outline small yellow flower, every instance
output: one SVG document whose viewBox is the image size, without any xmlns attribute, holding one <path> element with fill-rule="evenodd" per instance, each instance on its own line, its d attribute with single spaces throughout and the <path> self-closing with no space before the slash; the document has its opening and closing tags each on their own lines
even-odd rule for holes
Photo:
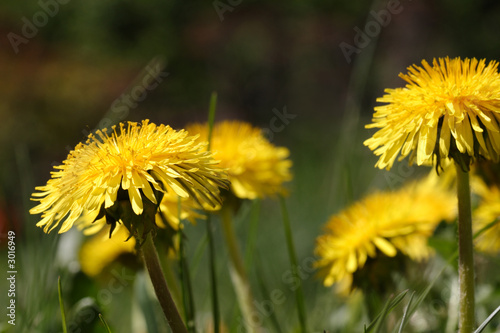
<svg viewBox="0 0 500 333">
<path fill-rule="evenodd" d="M 398 251 L 412 259 L 419 261 L 428 257 L 431 252 L 426 241 L 441 220 L 452 220 L 455 216 L 456 198 L 441 182 L 439 178 L 435 173 L 431 173 L 425 180 L 418 182 L 412 182 L 397 191 L 377 193 L 370 195 L 330 218 L 325 227 L 325 234 L 318 237 L 315 252 L 319 258 L 316 264 L 326 287 L 338 282 L 344 291 L 350 288 L 354 272 L 363 268 L 368 258 L 374 258 L 380 255 L 395 257 Z"/>
<path fill-rule="evenodd" d="M 410 165 L 415 161 L 419 165 L 434 165 L 441 167 L 453 159 L 465 170 L 469 169 L 471 163 L 480 156 L 490 160 L 498 161 L 500 152 L 500 75 L 497 70 L 498 62 L 492 61 L 486 66 L 485 60 L 440 58 L 434 59 L 431 67 L 424 59 L 421 67 L 415 65 L 408 68 L 408 74 L 399 74 L 408 83 L 405 88 L 385 89 L 386 95 L 376 100 L 387 104 L 375 108 L 373 123 L 366 126 L 368 128 L 380 128 L 372 137 L 364 142 L 379 158 L 376 167 L 390 169 L 398 156 L 400 161 L 410 154 Z"/>
<path fill-rule="evenodd" d="M 496 221 L 498 222 L 486 230 L 475 239 L 475 244 L 477 249 L 485 253 L 494 254 L 500 252 L 500 189 L 496 184 L 489 187 L 479 178 L 475 177 L 471 182 L 471 186 L 474 192 L 480 196 L 481 200 L 480 205 L 473 211 L 473 227 L 475 233 L 492 223 Z"/>
<path fill-rule="evenodd" d="M 231 190 L 238 197 L 242 199 L 255 199 L 285 192 L 283 184 L 293 178 L 290 171 L 292 163 L 288 158 L 289 152 L 288 148 L 274 146 L 264 137 L 261 130 L 247 123 L 238 121 L 223 121 L 214 125 L 211 141 L 211 149 L 214 153 L 214 157 L 220 161 L 220 167 L 227 169 L 231 185 Z M 208 124 L 196 124 L 186 127 L 191 134 L 199 133 L 201 140 L 208 140 Z"/>
<path fill-rule="evenodd" d="M 84 214 L 84 220 L 91 221 L 103 219 L 114 227 L 124 214 L 131 214 L 131 218 L 142 215 L 151 215 L 154 223 L 154 217 L 163 194 L 172 192 L 183 198 L 190 198 L 212 206 L 220 205 L 221 201 L 218 187 L 227 187 L 227 177 L 206 149 L 206 142 L 200 142 L 183 130 L 177 131 L 168 126 L 162 125 L 158 126 L 145 120 L 140 124 L 132 122 L 121 124 L 118 132 L 113 126 L 114 132 L 108 135 L 106 130 L 96 132 L 98 137 L 91 134 L 85 144 L 80 143 L 68 156 L 62 165 L 56 167 L 47 185 L 35 188 L 40 192 L 33 193 L 34 200 L 41 202 L 29 212 L 33 214 L 42 213 L 42 220 L 36 225 L 44 228 L 44 232 L 49 232 L 62 223 L 59 233 L 69 230 L 79 217 Z M 145 232 L 150 231 L 151 226 L 147 226 Z M 97 222 L 96 226 L 103 225 Z"/>
<path fill-rule="evenodd" d="M 109 237 L 108 233 L 104 230 L 87 241 L 83 243 L 79 253 L 79 258 L 81 269 L 87 276 L 94 277 L 101 273 L 107 266 L 116 261 L 119 256 L 129 253 L 135 253 L 135 247 L 136 243 L 135 238 L 127 239 L 129 237 L 129 233 L 125 227 L 119 225 L 113 233 L 113 237 Z"/>
<path fill-rule="evenodd" d="M 156 223 L 160 228 L 165 228 L 167 223 L 173 230 L 179 230 L 180 223 L 179 219 L 188 221 L 195 225 L 197 219 L 204 219 L 205 215 L 197 212 L 197 209 L 200 209 L 199 205 L 191 198 L 180 198 L 181 202 L 180 201 L 181 208 L 179 217 L 179 196 L 173 192 L 169 192 L 164 195 L 159 207 L 159 211 L 156 215 Z"/>
</svg>

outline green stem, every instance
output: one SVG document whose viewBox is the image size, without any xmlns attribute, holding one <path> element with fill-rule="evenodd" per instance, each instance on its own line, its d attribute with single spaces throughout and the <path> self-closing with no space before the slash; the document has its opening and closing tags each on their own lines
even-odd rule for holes
<svg viewBox="0 0 500 333">
<path fill-rule="evenodd" d="M 182 290 L 182 295 L 184 310 L 185 319 L 185 323 L 187 323 L 187 328 L 189 332 L 196 332 L 195 323 L 195 309 L 189 267 L 185 253 L 184 244 L 183 224 L 181 216 L 182 206 L 181 201 L 181 197 L 178 197 L 177 206 L 177 215 L 179 222 L 179 228 L 178 232 L 179 242 L 179 258 L 180 274 Z"/>
<path fill-rule="evenodd" d="M 169 289 L 173 298 L 175 304 L 179 304 L 182 302 L 182 298 L 179 285 L 177 276 L 173 274 L 174 267 L 174 263 L 177 264 L 177 260 L 168 258 L 166 253 L 159 252 L 160 262 L 165 278 L 167 285 L 171 287 Z"/>
<path fill-rule="evenodd" d="M 459 303 L 459 333 L 469 333 L 473 332 L 475 320 L 474 307 L 475 309 L 474 286 L 474 269 L 472 233 L 471 202 L 471 198 L 468 172 L 464 172 L 458 164 L 456 164 L 457 180 L 458 212 L 458 236 L 459 258 L 459 288 L 460 292 Z"/>
<path fill-rule="evenodd" d="M 184 240 L 182 230 L 182 222 L 179 221 L 180 225 L 178 233 L 179 237 L 179 263 L 180 275 L 182 290 L 182 295 L 184 310 L 185 319 L 185 323 L 187 323 L 187 328 L 189 332 L 196 332 L 194 319 L 195 315 L 195 310 L 189 267 L 185 253 L 184 246 Z"/>
<path fill-rule="evenodd" d="M 293 241 L 293 239 L 288 212 L 286 206 L 284 197 L 280 195 L 280 202 L 283 219 L 284 227 L 289 256 L 293 274 L 297 276 L 298 285 L 295 291 L 296 301 L 300 324 L 301 326 L 301 332 L 306 333 L 307 331 L 307 324 L 304 297 L 302 287 L 302 279 L 298 275 L 297 271 L 298 267 L 298 263 Z"/>
<path fill-rule="evenodd" d="M 66 317 L 65 314 L 63 299 L 62 294 L 61 278 L 59 275 L 58 280 L 58 294 L 60 307 L 61 313 L 62 324 L 63 332 L 66 333 L 67 333 Z"/>
<path fill-rule="evenodd" d="M 210 277 L 212 298 L 213 318 L 214 332 L 219 333 L 220 329 L 220 322 L 219 324 L 220 313 L 218 299 L 217 284 L 215 258 L 215 250 L 212 227 L 211 216 L 207 212 L 206 219 L 207 217 L 206 224 L 207 232 L 209 247 L 209 261 Z"/>
<path fill-rule="evenodd" d="M 245 261 L 245 265 L 247 268 L 251 267 L 253 260 L 253 256 L 255 252 L 255 245 L 257 237 L 258 227 L 259 222 L 260 204 L 260 199 L 254 199 L 252 205 L 252 210 L 250 220 L 250 224 L 249 228 L 246 248 Z"/>
<path fill-rule="evenodd" d="M 213 318 L 214 332 L 219 333 L 220 327 L 220 314 L 218 298 L 217 285 L 216 271 L 215 258 L 215 252 L 214 239 L 213 234 L 211 217 L 208 212 L 206 215 L 207 220 L 206 222 L 208 242 L 209 244 L 209 260 L 210 276 L 212 300 L 213 314 Z M 211 149 L 211 141 L 215 119 L 215 115 L 217 102 L 217 92 L 212 92 L 209 104 L 208 121 L 208 146 L 207 150 L 210 151 Z"/>
<path fill-rule="evenodd" d="M 185 326 L 174 302 L 171 295 L 166 282 L 160 265 L 158 256 L 151 235 L 148 233 L 144 242 L 141 248 L 142 255 L 156 294 L 166 318 L 173 332 L 186 333 L 188 332 Z"/>
<path fill-rule="evenodd" d="M 236 234 L 233 226 L 231 205 L 223 205 L 221 211 L 222 227 L 225 240 L 228 247 L 230 258 L 230 268 L 231 278 L 234 286 L 240 309 L 244 318 L 245 325 L 248 332 L 259 332 L 259 328 L 251 326 L 252 320 L 252 314 L 255 312 L 252 295 L 242 256 L 238 247 Z"/>
<path fill-rule="evenodd" d="M 111 333 L 111 330 L 109 326 L 102 315 L 102 314 L 99 313 L 99 318 L 104 326 L 105 326 L 106 330 L 106 332 Z"/>
</svg>

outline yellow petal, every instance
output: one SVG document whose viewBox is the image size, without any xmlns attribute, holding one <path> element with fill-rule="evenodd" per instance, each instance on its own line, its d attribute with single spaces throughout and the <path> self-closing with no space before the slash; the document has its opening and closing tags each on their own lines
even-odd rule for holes
<svg viewBox="0 0 500 333">
<path fill-rule="evenodd" d="M 385 239 L 380 237 L 373 238 L 373 242 L 377 247 L 379 249 L 386 255 L 390 257 L 394 257 L 397 253 L 396 249 L 390 242 Z"/>
<path fill-rule="evenodd" d="M 135 214 L 138 215 L 142 214 L 143 210 L 143 204 L 139 190 L 140 189 L 134 188 L 136 187 L 131 186 L 128 190 L 130 200 L 132 208 Z"/>
<path fill-rule="evenodd" d="M 351 273 L 356 271 L 357 269 L 357 264 L 356 255 L 354 251 L 352 251 L 348 254 L 348 258 L 346 264 L 346 268 L 347 272 Z"/>
</svg>

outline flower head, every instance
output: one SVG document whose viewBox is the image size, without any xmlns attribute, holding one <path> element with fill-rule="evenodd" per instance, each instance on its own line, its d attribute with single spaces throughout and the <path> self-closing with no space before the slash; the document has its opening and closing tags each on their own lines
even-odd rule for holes
<svg viewBox="0 0 500 333">
<path fill-rule="evenodd" d="M 264 137 L 261 130 L 247 123 L 238 121 L 224 121 L 214 125 L 211 141 L 211 149 L 215 154 L 215 158 L 220 161 L 220 165 L 227 170 L 231 184 L 231 189 L 236 196 L 242 199 L 254 199 L 285 192 L 283 183 L 292 179 L 290 171 L 292 163 L 288 158 L 289 152 L 287 148 L 274 146 Z M 195 124 L 187 127 L 190 133 L 199 133 L 201 140 L 208 140 L 208 124 Z"/>
<path fill-rule="evenodd" d="M 486 65 L 485 60 L 441 58 L 433 61 L 432 67 L 424 60 L 421 67 L 415 65 L 408 68 L 408 74 L 399 74 L 408 83 L 405 88 L 385 89 L 386 95 L 376 100 L 387 104 L 375 108 L 373 123 L 366 126 L 368 128 L 380 128 L 372 137 L 364 142 L 379 158 L 376 167 L 390 169 L 397 157 L 401 160 L 410 154 L 410 164 L 415 161 L 419 165 L 431 165 L 435 163 L 438 168 L 453 159 L 465 170 L 469 169 L 471 163 L 478 157 L 498 161 L 500 152 L 500 75 L 497 70 L 498 63 L 493 61 Z"/>
<path fill-rule="evenodd" d="M 477 249 L 483 252 L 493 254 L 500 252 L 500 224 L 499 220 L 500 216 L 500 189 L 496 184 L 489 187 L 480 178 L 474 177 L 471 184 L 473 191 L 479 195 L 481 199 L 479 206 L 473 211 L 473 228 L 476 233 L 486 227 L 491 223 L 497 222 L 479 235 L 475 240 L 475 245 Z"/>
<path fill-rule="evenodd" d="M 325 227 L 325 234 L 318 237 L 315 251 L 319 258 L 316 264 L 326 286 L 339 282 L 344 290 L 350 288 L 354 273 L 363 268 L 368 259 L 382 255 L 388 257 L 394 257 L 399 252 L 417 261 L 424 259 L 431 253 L 426 241 L 440 221 L 453 219 L 455 215 L 456 198 L 441 183 L 436 174 L 432 173 L 428 178 L 420 182 L 413 182 L 396 191 L 390 192 L 375 193 L 352 205 L 338 214 L 331 217 Z"/>
<path fill-rule="evenodd" d="M 145 120 L 140 124 L 132 122 L 120 125 L 119 132 L 114 126 L 111 135 L 105 130 L 97 132 L 97 137 L 91 134 L 85 144 L 80 143 L 68 156 L 62 165 L 56 167 L 48 184 L 36 188 L 39 192 L 33 193 L 34 200 L 41 202 L 29 212 L 33 214 L 42 213 L 42 220 L 36 225 L 44 228 L 44 232 L 49 232 L 62 223 L 59 233 L 69 230 L 78 218 L 84 213 L 86 220 L 95 221 L 103 218 L 114 227 L 126 213 L 132 218 L 149 215 L 153 222 L 164 193 L 174 192 L 182 198 L 190 198 L 214 206 L 219 205 L 221 201 L 218 186 L 227 187 L 227 177 L 206 149 L 206 142 L 200 142 L 183 130 L 177 131 L 168 126 L 162 125 L 158 126 Z M 151 231 L 152 226 L 145 226 L 143 232 Z M 131 225 L 126 225 L 132 233 Z"/>
</svg>

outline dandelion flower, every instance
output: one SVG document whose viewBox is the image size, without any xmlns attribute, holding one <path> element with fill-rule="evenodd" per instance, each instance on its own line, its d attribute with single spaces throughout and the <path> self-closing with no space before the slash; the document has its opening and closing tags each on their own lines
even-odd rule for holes
<svg viewBox="0 0 500 333">
<path fill-rule="evenodd" d="M 417 165 L 431 165 L 435 163 L 436 167 L 441 167 L 453 160 L 465 171 L 469 170 L 470 164 L 479 157 L 498 162 L 500 150 L 500 75 L 497 70 L 498 62 L 492 60 L 487 66 L 485 60 L 452 58 L 433 60 L 432 66 L 423 60 L 422 67 L 415 65 L 408 68 L 408 74 L 399 74 L 408 83 L 405 88 L 385 89 L 386 94 L 376 100 L 386 105 L 375 107 L 373 123 L 366 126 L 368 128 L 380 128 L 372 137 L 364 142 L 379 157 L 376 167 L 390 169 L 398 156 L 400 161 L 409 155 L 410 165 L 416 161 Z"/>
<path fill-rule="evenodd" d="M 436 174 L 432 173 L 423 181 L 411 183 L 396 191 L 377 193 L 370 195 L 330 218 L 325 227 L 325 234 L 317 238 L 315 253 L 319 258 L 316 264 L 326 287 L 338 282 L 344 290 L 350 288 L 354 273 L 363 268 L 368 258 L 375 258 L 381 255 L 387 257 L 395 257 L 398 252 L 414 260 L 419 261 L 429 257 L 430 251 L 426 241 L 440 221 L 453 219 L 455 215 L 456 198 L 442 184 Z"/>
<path fill-rule="evenodd" d="M 292 163 L 288 158 L 289 152 L 288 148 L 274 146 L 265 138 L 260 129 L 253 127 L 248 123 L 237 121 L 225 121 L 214 125 L 211 141 L 211 149 L 214 153 L 215 158 L 220 161 L 221 167 L 227 169 L 231 185 L 231 191 L 240 199 L 255 199 L 285 192 L 283 184 L 293 178 L 290 171 Z M 199 133 L 201 140 L 208 140 L 208 124 L 196 124 L 186 127 L 190 133 Z"/>
<path fill-rule="evenodd" d="M 49 232 L 61 224 L 60 233 L 68 231 L 83 213 L 89 221 L 104 219 L 114 227 L 129 206 L 131 219 L 138 216 L 151 215 L 153 223 L 162 194 L 172 192 L 183 198 L 191 198 L 215 207 L 221 203 L 218 186 L 227 188 L 227 177 L 206 149 L 206 142 L 201 142 L 184 130 L 177 131 L 168 126 L 162 125 L 158 126 L 146 120 L 140 124 L 132 122 L 121 124 L 118 131 L 114 126 L 111 135 L 105 130 L 97 132 L 97 137 L 91 134 L 85 144 L 81 143 L 70 153 L 62 165 L 55 167 L 47 184 L 36 188 L 39 192 L 33 193 L 34 200 L 41 203 L 29 211 L 33 214 L 42 213 L 42 220 L 36 225 L 44 228 L 44 232 Z M 150 231 L 153 226 L 144 226 L 144 232 Z"/>
<path fill-rule="evenodd" d="M 476 232 L 496 221 L 498 222 L 487 229 L 476 238 L 475 241 L 476 248 L 481 251 L 486 253 L 493 254 L 500 252 L 500 223 L 498 223 L 500 215 L 500 189 L 496 184 L 489 187 L 479 178 L 473 178 L 472 184 L 473 192 L 477 193 L 481 199 L 480 203 L 473 213 L 473 229 Z"/>
</svg>

